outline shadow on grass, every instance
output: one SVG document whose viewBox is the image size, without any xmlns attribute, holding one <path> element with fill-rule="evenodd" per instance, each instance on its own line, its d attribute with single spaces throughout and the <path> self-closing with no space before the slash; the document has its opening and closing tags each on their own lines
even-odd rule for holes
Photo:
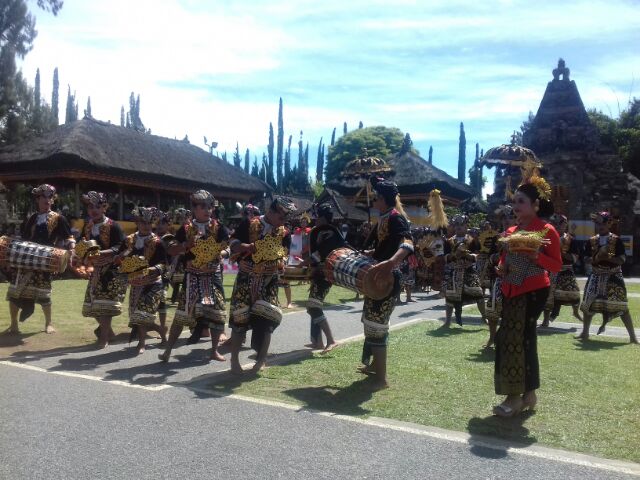
<svg viewBox="0 0 640 480">
<path fill-rule="evenodd" d="M 479 363 L 493 363 L 495 360 L 495 350 L 492 348 L 482 348 L 477 352 L 471 353 L 467 358 L 467 360 Z"/>
<path fill-rule="evenodd" d="M 425 333 L 428 335 L 437 338 L 454 336 L 462 334 L 476 333 L 482 331 L 482 329 L 467 329 L 462 327 L 458 327 L 442 325 L 438 328 L 434 330 L 430 330 Z"/>
<path fill-rule="evenodd" d="M 566 334 L 576 332 L 577 328 L 574 327 L 570 328 L 565 328 L 549 326 L 550 327 L 537 327 L 537 336 L 548 336 L 560 334 Z"/>
<path fill-rule="evenodd" d="M 523 424 L 535 413 L 528 411 L 511 418 L 505 418 L 494 416 L 490 416 L 483 418 L 475 417 L 470 419 L 467 426 L 468 431 L 471 435 L 469 442 L 471 445 L 470 452 L 475 455 L 483 458 L 496 459 L 504 458 L 508 456 L 508 448 L 521 448 L 535 444 L 537 440 Z"/>
<path fill-rule="evenodd" d="M 6 332 L 2 332 L 0 335 L 0 348 L 9 348 L 23 345 L 27 345 L 29 343 L 26 339 L 41 332 L 26 333 L 22 333 L 18 334 Z"/>
<path fill-rule="evenodd" d="M 373 387 L 374 378 L 368 377 L 342 388 L 329 385 L 317 387 L 307 387 L 285 390 L 283 393 L 302 403 L 306 409 L 323 411 L 345 415 L 364 415 L 370 413 L 370 410 L 363 408 L 361 405 L 371 399 L 375 391 Z"/>
<path fill-rule="evenodd" d="M 576 350 L 587 351 L 613 350 L 619 348 L 626 346 L 630 342 L 620 339 L 624 341 L 614 343 L 614 342 L 605 341 L 594 339 L 591 336 L 590 339 L 585 341 L 578 340 L 576 339 L 574 343 Z"/>
</svg>

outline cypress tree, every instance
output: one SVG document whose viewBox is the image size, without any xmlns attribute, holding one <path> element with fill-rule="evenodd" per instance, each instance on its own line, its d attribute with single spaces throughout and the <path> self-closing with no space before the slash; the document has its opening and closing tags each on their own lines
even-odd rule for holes
<svg viewBox="0 0 640 480">
<path fill-rule="evenodd" d="M 429 149 L 428 159 L 428 163 L 432 165 L 433 163 L 433 148 L 431 145 Z"/>
<path fill-rule="evenodd" d="M 463 122 L 461 122 L 460 125 L 459 148 L 458 169 L 458 179 L 461 183 L 465 183 L 466 175 L 466 140 Z"/>
<path fill-rule="evenodd" d="M 254 155 L 254 161 L 251 170 L 251 176 L 259 178 L 259 169 L 257 160 L 257 156 Z"/>
<path fill-rule="evenodd" d="M 307 141 L 304 154 L 304 171 L 303 171 L 305 182 L 305 184 L 308 179 L 308 175 L 309 159 L 309 144 Z"/>
<path fill-rule="evenodd" d="M 237 141 L 236 148 L 236 149 L 233 155 L 233 163 L 235 167 L 241 169 L 242 167 L 242 160 L 239 151 L 239 145 Z"/>
<path fill-rule="evenodd" d="M 34 95 L 34 106 L 36 110 L 40 110 L 41 104 L 41 92 L 40 77 L 40 73 L 39 68 L 37 68 L 36 77 L 35 76 Z"/>
<path fill-rule="evenodd" d="M 398 154 L 401 155 L 408 153 L 411 150 L 413 143 L 409 133 L 407 132 L 404 138 L 403 143 Z"/>
<path fill-rule="evenodd" d="M 53 85 L 52 94 L 51 107 L 52 115 L 56 126 L 59 124 L 59 87 L 58 70 L 57 66 L 54 70 L 53 79 Z"/>
<path fill-rule="evenodd" d="M 268 154 L 267 175 L 267 180 L 270 185 L 274 187 L 276 186 L 273 178 L 274 164 L 274 132 L 273 127 L 271 121 L 269 127 L 269 135 Z"/>
<path fill-rule="evenodd" d="M 344 122 L 343 127 L 343 135 L 346 135 L 347 133 L 347 122 Z"/>
<path fill-rule="evenodd" d="M 131 123 L 130 114 L 128 111 L 126 115 L 126 120 L 125 127 L 129 129 L 130 127 L 131 129 Z"/>
<path fill-rule="evenodd" d="M 73 94 L 71 93 L 70 86 L 68 86 L 68 94 L 66 107 L 65 118 L 65 123 L 69 123 L 77 120 L 77 105 L 75 99 L 75 93 Z"/>
<path fill-rule="evenodd" d="M 361 120 L 359 123 L 358 129 L 362 129 L 363 127 L 363 123 Z"/>
<path fill-rule="evenodd" d="M 120 125 L 121 127 L 125 127 L 125 113 L 124 106 L 121 106 L 120 119 Z"/>
<path fill-rule="evenodd" d="M 89 95 L 87 102 L 87 106 L 84 113 L 85 117 L 91 118 L 92 117 L 91 104 L 90 97 Z"/>
<path fill-rule="evenodd" d="M 322 182 L 324 165 L 324 149 L 322 139 L 321 137 L 318 148 L 317 158 L 316 171 L 316 182 Z"/>
<path fill-rule="evenodd" d="M 281 96 L 279 102 L 278 125 L 277 141 L 276 164 L 277 173 L 276 178 L 278 191 L 283 192 L 283 144 L 284 140 L 283 119 L 283 104 Z"/>
<path fill-rule="evenodd" d="M 247 148 L 245 153 L 244 162 L 244 169 L 247 174 L 250 172 L 250 152 L 248 148 Z"/>
<path fill-rule="evenodd" d="M 331 138 L 331 141 L 330 146 L 332 146 L 332 148 L 335 144 L 335 142 L 336 128 L 334 127 Z"/>
</svg>

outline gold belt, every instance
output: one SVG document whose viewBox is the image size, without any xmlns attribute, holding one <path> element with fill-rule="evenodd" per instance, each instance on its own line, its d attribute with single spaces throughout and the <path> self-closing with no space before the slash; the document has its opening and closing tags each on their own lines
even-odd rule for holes
<svg viewBox="0 0 640 480">
<path fill-rule="evenodd" d="M 239 271 L 246 273 L 250 273 L 262 275 L 266 275 L 278 273 L 280 269 L 280 261 L 268 261 L 257 263 L 249 262 L 251 261 L 242 260 L 239 264 Z"/>
</svg>

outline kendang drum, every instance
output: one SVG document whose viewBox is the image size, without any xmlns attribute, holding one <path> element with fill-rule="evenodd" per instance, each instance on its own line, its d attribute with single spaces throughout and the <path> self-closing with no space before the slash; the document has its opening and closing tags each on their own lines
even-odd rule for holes
<svg viewBox="0 0 640 480">
<path fill-rule="evenodd" d="M 4 236 L 0 238 L 0 263 L 16 269 L 19 268 L 26 270 L 42 271 L 54 274 L 59 274 L 64 272 L 68 264 L 71 253 L 70 251 L 40 244 L 11 238 Z"/>
<path fill-rule="evenodd" d="M 380 300 L 389 296 L 393 289 L 394 277 L 391 271 L 385 268 L 384 263 L 378 263 L 373 259 L 349 248 L 338 248 L 330 253 L 326 259 L 324 271 L 326 279 L 331 283 L 359 293 L 375 300 Z"/>
</svg>

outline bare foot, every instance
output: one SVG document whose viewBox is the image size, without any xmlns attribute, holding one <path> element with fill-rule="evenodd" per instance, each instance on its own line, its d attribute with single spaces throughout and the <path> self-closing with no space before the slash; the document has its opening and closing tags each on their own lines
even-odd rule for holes
<svg viewBox="0 0 640 480">
<path fill-rule="evenodd" d="M 225 333 L 221 333 L 221 336 L 220 334 L 218 345 L 223 345 L 229 342 L 230 344 L 230 339 Z"/>
<path fill-rule="evenodd" d="M 318 344 L 310 343 L 309 343 L 304 345 L 307 349 L 308 348 L 315 350 L 323 350 L 325 347 L 323 343 Z"/>
<path fill-rule="evenodd" d="M 323 355 L 328 353 L 339 345 L 337 344 L 339 343 L 333 342 L 328 344 L 327 345 L 323 350 L 321 353 Z"/>
<path fill-rule="evenodd" d="M 50 334 L 56 333 L 56 329 L 53 327 L 54 326 L 50 324 L 45 326 L 45 333 Z"/>
<path fill-rule="evenodd" d="M 367 365 L 361 365 L 356 368 L 356 372 L 366 375 L 375 375 L 375 371 L 372 365 L 371 366 Z"/>
<path fill-rule="evenodd" d="M 18 326 L 14 326 L 16 327 L 10 327 L 6 329 L 3 333 L 8 334 L 16 335 L 20 334 L 20 330 L 19 330 Z"/>
<path fill-rule="evenodd" d="M 158 358 L 161 362 L 166 363 L 169 361 L 170 357 L 170 352 L 166 352 L 166 351 L 163 353 L 158 355 Z"/>
<path fill-rule="evenodd" d="M 232 374 L 237 375 L 243 375 L 244 373 L 244 371 L 241 366 L 239 362 L 232 362 L 230 370 Z"/>
<path fill-rule="evenodd" d="M 265 370 L 268 368 L 266 362 L 267 361 L 259 361 L 261 362 L 256 362 L 254 366 L 252 368 L 252 372 L 257 373 Z"/>
<path fill-rule="evenodd" d="M 494 345 L 494 340 L 490 340 L 482 347 L 485 349 L 491 349 Z"/>
<path fill-rule="evenodd" d="M 166 326 L 162 326 L 160 329 L 161 331 L 160 336 L 161 334 L 161 341 L 159 345 L 161 346 L 166 345 L 167 341 L 167 337 L 166 336 L 168 329 Z"/>
<path fill-rule="evenodd" d="M 574 337 L 574 339 L 582 341 L 587 341 L 589 337 L 588 333 L 586 336 L 584 333 L 582 333 Z"/>
<path fill-rule="evenodd" d="M 372 382 L 371 388 L 372 390 L 377 391 L 383 390 L 389 388 L 389 383 L 385 380 L 376 380 L 373 384 Z"/>
<path fill-rule="evenodd" d="M 220 361 L 218 362 L 223 362 L 226 360 L 225 357 L 220 354 L 217 350 L 213 350 L 209 358 L 209 360 Z"/>
<path fill-rule="evenodd" d="M 294 306 L 290 303 L 288 304 L 287 304 L 285 308 L 288 309 L 294 308 L 292 307 Z"/>
<path fill-rule="evenodd" d="M 640 343 L 637 338 L 631 338 L 630 341 L 630 343 L 635 344 L 640 344 Z"/>
<path fill-rule="evenodd" d="M 99 350 L 105 349 L 109 344 L 108 342 L 104 342 L 98 341 L 96 344 L 96 349 Z"/>
<path fill-rule="evenodd" d="M 143 345 L 138 344 L 136 348 L 136 352 L 138 356 L 139 355 L 145 352 L 145 346 Z"/>
</svg>

